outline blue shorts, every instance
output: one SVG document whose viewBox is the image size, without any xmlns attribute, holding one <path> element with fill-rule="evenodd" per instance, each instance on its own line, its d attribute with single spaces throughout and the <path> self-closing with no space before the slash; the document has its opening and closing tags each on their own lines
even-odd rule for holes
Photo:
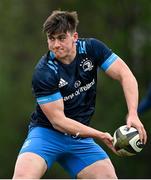
<svg viewBox="0 0 151 180">
<path fill-rule="evenodd" d="M 104 150 L 97 144 L 96 144 L 92 138 L 75 138 L 69 135 L 66 135 L 60 132 L 56 131 L 52 129 L 48 129 L 43 127 L 34 127 L 29 131 L 28 136 L 23 145 L 20 151 L 20 153 L 28 152 L 32 152 L 37 154 L 43 158 L 46 162 L 49 169 L 51 167 L 53 163 L 57 161 L 74 179 L 78 173 L 84 168 L 99 160 L 104 160 L 102 159 L 108 158 L 108 156 Z"/>
</svg>

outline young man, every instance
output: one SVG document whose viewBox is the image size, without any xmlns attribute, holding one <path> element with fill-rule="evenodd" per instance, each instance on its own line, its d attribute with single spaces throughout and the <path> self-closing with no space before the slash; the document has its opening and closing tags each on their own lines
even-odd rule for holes
<svg viewBox="0 0 151 180">
<path fill-rule="evenodd" d="M 116 179 L 117 177 L 113 166 L 107 154 L 99 145 L 94 142 L 93 138 L 99 140 L 107 145 L 112 150 L 116 153 L 112 143 L 113 138 L 109 133 L 99 131 L 88 126 L 91 118 L 94 112 L 95 106 L 97 72 L 98 68 L 102 68 L 106 74 L 114 79 L 119 80 L 123 88 L 128 108 L 127 123 L 128 127 L 134 126 L 138 129 L 141 140 L 145 143 L 147 138 L 145 130 L 137 115 L 138 91 L 137 83 L 132 73 L 124 62 L 104 44 L 100 41 L 95 39 L 78 39 L 78 34 L 76 31 L 78 20 L 76 12 L 54 11 L 44 23 L 43 29 L 47 36 L 48 46 L 49 50 L 47 54 L 42 57 L 35 69 L 32 82 L 33 90 L 37 103 L 36 111 L 32 115 L 28 135 L 18 157 L 16 164 L 13 178 L 25 179 L 41 178 L 47 169 L 50 168 L 55 161 L 59 162 L 72 176 L 82 179 Z"/>
</svg>

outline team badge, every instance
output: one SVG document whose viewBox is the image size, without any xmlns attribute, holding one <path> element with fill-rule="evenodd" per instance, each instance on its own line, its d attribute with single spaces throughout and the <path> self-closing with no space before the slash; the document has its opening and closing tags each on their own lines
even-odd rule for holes
<svg viewBox="0 0 151 180">
<path fill-rule="evenodd" d="M 93 67 L 92 61 L 87 58 L 85 60 L 84 58 L 80 64 L 81 67 L 83 68 L 84 72 L 89 71 L 91 71 L 92 70 L 94 66 Z"/>
</svg>

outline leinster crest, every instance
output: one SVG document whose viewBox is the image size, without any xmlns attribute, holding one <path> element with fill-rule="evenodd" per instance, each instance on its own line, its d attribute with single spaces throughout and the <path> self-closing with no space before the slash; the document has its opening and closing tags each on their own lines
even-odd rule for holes
<svg viewBox="0 0 151 180">
<path fill-rule="evenodd" d="M 92 61 L 87 58 L 85 60 L 84 58 L 80 64 L 81 67 L 83 68 L 84 72 L 89 71 L 90 71 L 94 68 L 93 67 Z"/>
</svg>

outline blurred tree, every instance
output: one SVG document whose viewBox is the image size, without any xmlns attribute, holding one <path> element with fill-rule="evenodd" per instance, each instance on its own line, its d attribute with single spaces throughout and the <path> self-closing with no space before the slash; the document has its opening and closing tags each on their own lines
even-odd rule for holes
<svg viewBox="0 0 151 180">
<path fill-rule="evenodd" d="M 99 1 L 97 0 L 51 0 L 1 0 L 0 5 L 0 70 L 1 74 L 0 79 L 1 86 L 0 91 L 0 106 L 1 122 L 0 137 L 1 145 L 0 156 L 1 164 L 3 164 L 0 169 L 0 178 L 11 178 L 16 158 L 17 155 L 27 131 L 27 127 L 30 114 L 34 108 L 34 100 L 31 93 L 31 80 L 33 68 L 38 60 L 47 50 L 46 39 L 42 32 L 42 24 L 51 11 L 56 9 L 67 10 L 76 10 L 79 15 L 80 23 L 78 29 L 79 37 L 96 37 L 103 41 L 129 65 L 138 80 L 140 89 L 140 95 L 142 96 L 150 79 L 150 72 L 151 62 L 149 58 L 151 46 L 151 2 L 147 0 L 142 1 L 140 0 L 112 0 L 108 1 L 104 0 Z M 119 126 L 125 123 L 125 116 L 127 111 L 122 91 L 118 84 L 105 76 L 101 71 L 99 77 L 96 112 L 93 118 L 92 125 L 103 131 L 108 131 L 113 134 L 114 130 Z M 119 178 L 151 178 L 149 162 L 150 152 L 150 144 L 148 144 L 141 153 L 134 157 L 126 158 L 120 158 L 110 152 L 109 153 L 115 165 Z M 55 164 L 52 170 L 48 171 L 44 178 L 68 178 L 69 176 L 63 171 L 61 167 Z M 149 133 L 151 122 L 146 120 L 150 119 L 151 112 L 142 117 Z M 109 150 L 105 147 L 106 151 Z"/>
</svg>

